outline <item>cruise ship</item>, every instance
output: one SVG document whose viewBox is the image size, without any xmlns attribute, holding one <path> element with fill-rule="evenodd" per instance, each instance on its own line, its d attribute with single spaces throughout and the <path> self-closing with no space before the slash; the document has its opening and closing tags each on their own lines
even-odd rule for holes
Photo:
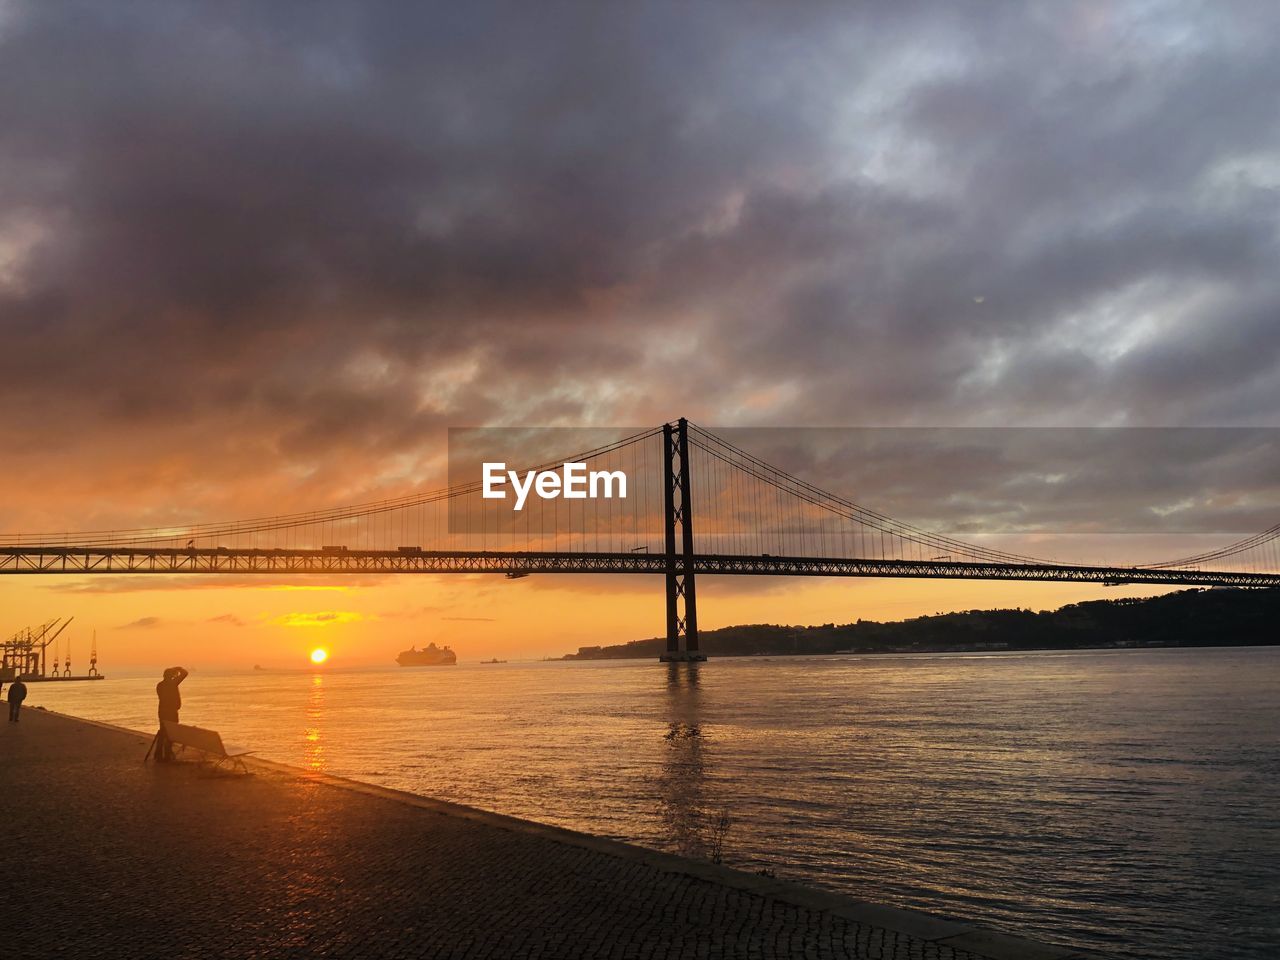
<svg viewBox="0 0 1280 960">
<path fill-rule="evenodd" d="M 432 642 L 419 651 L 415 646 L 399 654 L 395 661 L 402 667 L 411 666 L 431 666 L 452 665 L 456 664 L 456 655 L 449 646 L 438 647 Z"/>
</svg>

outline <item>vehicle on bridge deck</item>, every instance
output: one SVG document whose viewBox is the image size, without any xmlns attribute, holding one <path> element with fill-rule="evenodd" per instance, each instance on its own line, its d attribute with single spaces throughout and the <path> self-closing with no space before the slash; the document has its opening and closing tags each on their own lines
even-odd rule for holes
<svg viewBox="0 0 1280 960">
<path fill-rule="evenodd" d="M 399 654 L 395 661 L 402 667 L 411 666 L 428 666 L 455 665 L 457 661 L 455 652 L 448 646 L 438 647 L 432 642 L 426 647 L 419 651 L 415 646 Z"/>
</svg>

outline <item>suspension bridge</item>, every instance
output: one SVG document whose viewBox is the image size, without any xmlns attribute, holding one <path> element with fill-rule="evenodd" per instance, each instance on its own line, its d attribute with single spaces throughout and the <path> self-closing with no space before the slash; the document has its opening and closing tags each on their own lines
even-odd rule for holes
<svg viewBox="0 0 1280 960">
<path fill-rule="evenodd" d="M 408 496 L 319 511 L 192 526 L 0 537 L 0 574 L 190 574 L 194 575 L 377 574 L 503 574 L 514 579 L 532 574 L 650 574 L 666 579 L 667 660 L 699 659 L 696 575 L 918 578 L 1236 587 L 1280 587 L 1280 525 L 1214 550 L 1156 563 L 1121 566 L 1066 563 L 1007 552 L 919 528 L 825 491 L 746 452 L 713 433 L 682 419 L 571 456 L 542 463 L 540 470 L 574 463 L 628 476 L 627 497 L 604 500 L 536 499 L 518 513 L 484 498 L 480 479 Z"/>
</svg>

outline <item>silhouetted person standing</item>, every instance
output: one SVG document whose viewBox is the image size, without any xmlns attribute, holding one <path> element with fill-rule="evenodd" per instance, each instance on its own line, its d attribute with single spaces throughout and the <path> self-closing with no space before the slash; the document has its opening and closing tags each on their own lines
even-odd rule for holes
<svg viewBox="0 0 1280 960">
<path fill-rule="evenodd" d="M 158 701 L 158 718 L 160 722 L 160 729 L 157 735 L 157 760 L 163 762 L 173 761 L 172 745 L 164 729 L 164 721 L 178 722 L 181 705 L 179 686 L 188 675 L 188 671 L 180 666 L 165 669 L 162 680 L 156 686 Z"/>
<path fill-rule="evenodd" d="M 8 694 L 9 712 L 9 722 L 18 722 L 22 704 L 27 695 L 27 689 L 25 683 L 19 678 L 15 678 L 10 685 Z"/>
</svg>

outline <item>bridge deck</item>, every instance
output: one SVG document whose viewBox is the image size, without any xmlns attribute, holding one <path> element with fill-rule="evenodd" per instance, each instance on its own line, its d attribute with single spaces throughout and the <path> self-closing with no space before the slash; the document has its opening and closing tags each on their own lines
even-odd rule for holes
<svg viewBox="0 0 1280 960">
<path fill-rule="evenodd" d="M 210 777 L 188 764 L 144 767 L 145 736 L 27 708 L 20 723 L 0 729 L 0 792 L 6 802 L 6 913 L 24 922 L 6 933 L 3 955 L 10 960 L 61 955 L 89 958 L 254 957 L 552 957 L 556 958 L 785 957 L 945 960 L 1063 960 L 1075 954 L 904 911 L 879 907 L 558 829 L 259 762 L 253 778 Z"/>
<path fill-rule="evenodd" d="M 588 552 L 355 550 L 24 546 L 0 548 L 0 574 L 448 574 L 452 573 L 545 574 L 582 573 L 663 575 L 669 567 L 665 554 L 638 552 Z M 1155 584 L 1197 586 L 1280 587 L 1280 574 L 1247 571 L 980 562 L 966 561 L 715 554 L 698 554 L 693 557 L 694 573 L 708 575 L 861 577 L 1080 582 L 1111 584 Z"/>
</svg>

